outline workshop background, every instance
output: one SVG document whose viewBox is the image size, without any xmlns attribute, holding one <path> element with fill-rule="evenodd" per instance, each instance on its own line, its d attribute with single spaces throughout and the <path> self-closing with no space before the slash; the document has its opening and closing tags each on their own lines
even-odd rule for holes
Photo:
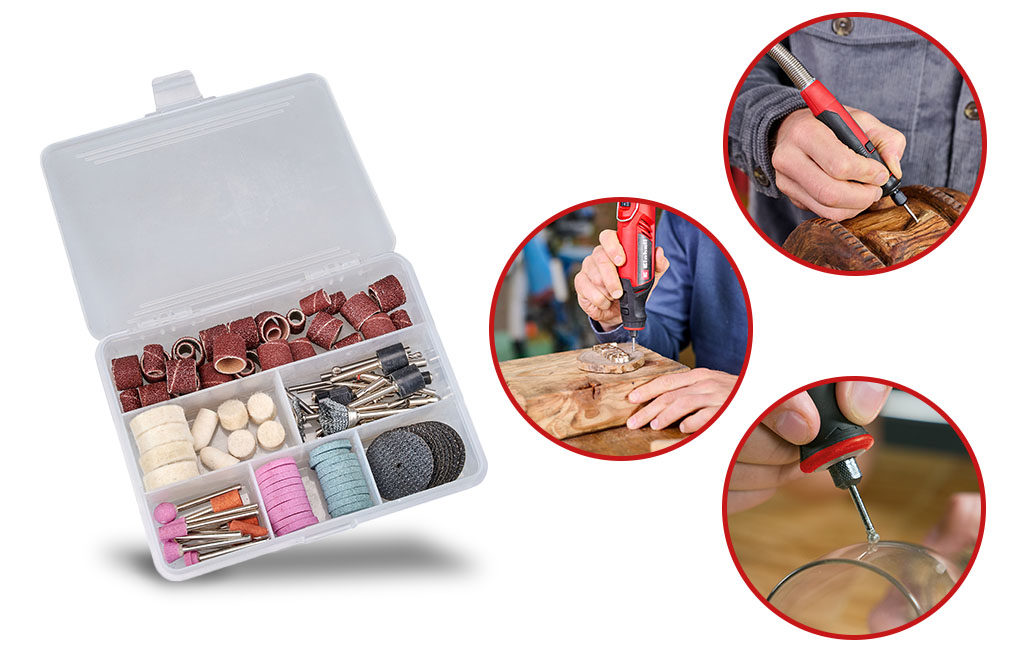
<svg viewBox="0 0 1024 650">
<path fill-rule="evenodd" d="M 525 243 L 501 282 L 494 313 L 494 349 L 499 362 L 508 360 L 586 348 L 598 342 L 586 315 L 578 305 L 574 282 L 583 260 L 598 244 L 601 230 L 616 230 L 616 203 L 609 202 L 596 204 L 569 212 L 545 227 Z M 676 359 L 688 367 L 694 367 L 692 346 L 687 346 Z M 658 224 L 666 213 L 665 209 L 657 212 Z"/>
</svg>

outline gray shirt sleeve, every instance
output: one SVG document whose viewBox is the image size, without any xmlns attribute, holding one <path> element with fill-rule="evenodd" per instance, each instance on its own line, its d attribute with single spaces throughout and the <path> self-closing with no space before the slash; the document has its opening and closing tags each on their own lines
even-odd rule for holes
<svg viewBox="0 0 1024 650">
<path fill-rule="evenodd" d="M 756 191 L 777 199 L 780 195 L 775 182 L 775 173 L 770 160 L 774 146 L 772 141 L 779 123 L 792 112 L 806 106 L 797 89 L 783 82 L 784 74 L 777 64 L 765 55 L 752 70 L 740 89 L 730 117 L 728 138 L 730 163 L 744 171 L 753 181 L 752 186 Z"/>
</svg>

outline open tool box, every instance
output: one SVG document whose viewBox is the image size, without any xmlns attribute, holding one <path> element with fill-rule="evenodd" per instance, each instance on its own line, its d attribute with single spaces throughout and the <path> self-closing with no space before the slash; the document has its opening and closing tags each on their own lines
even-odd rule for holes
<svg viewBox="0 0 1024 650">
<path fill-rule="evenodd" d="M 191 74 L 184 72 L 153 80 L 157 111 L 139 120 L 51 145 L 42 154 L 43 167 L 89 330 L 99 340 L 98 366 L 157 570 L 169 580 L 182 580 L 354 527 L 357 523 L 472 487 L 484 479 L 486 460 L 412 267 L 395 252 L 392 232 L 324 79 L 310 74 L 219 98 L 202 98 Z M 199 463 L 199 475 L 147 492 L 144 487 L 138 447 L 128 423 L 146 408 L 124 413 L 111 372 L 112 359 L 140 353 L 144 345 L 158 343 L 168 348 L 180 337 L 270 309 L 283 314 L 305 296 L 319 289 L 351 295 L 386 275 L 394 275 L 404 287 L 411 326 L 339 349 L 317 349 L 317 355 L 176 397 L 157 405 L 179 404 L 190 425 L 199 410 L 264 391 L 273 399 L 286 439 L 274 452 L 258 448 L 252 458 L 212 472 Z M 243 502 L 259 505 L 260 522 L 268 521 L 256 471 L 265 464 L 285 457 L 294 459 L 318 523 L 249 546 L 193 565 L 165 560 L 153 511 L 162 502 L 178 503 L 239 483 Z M 314 380 L 333 368 L 373 357 L 376 350 L 397 342 L 423 355 L 438 401 L 356 426 L 318 439 L 308 429 L 303 440 L 285 387 Z M 422 421 L 441 421 L 459 433 L 466 449 L 461 474 L 452 481 L 390 501 L 382 499 L 367 462 L 366 448 L 384 431 Z M 310 452 L 326 441 L 349 439 L 369 488 L 370 506 L 332 519 L 310 463 Z"/>
</svg>

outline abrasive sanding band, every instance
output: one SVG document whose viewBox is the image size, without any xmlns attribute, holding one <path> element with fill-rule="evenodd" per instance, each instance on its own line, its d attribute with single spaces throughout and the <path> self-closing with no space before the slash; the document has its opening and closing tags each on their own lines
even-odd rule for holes
<svg viewBox="0 0 1024 650">
<path fill-rule="evenodd" d="M 370 339 L 395 331 L 396 328 L 389 315 L 384 313 L 377 313 L 367 318 L 360 329 L 360 331 L 366 339 Z"/>
<path fill-rule="evenodd" d="M 204 362 L 205 356 L 205 352 L 201 341 L 195 337 L 189 336 L 185 336 L 178 339 L 171 347 L 171 357 L 176 359 L 189 358 L 194 359 L 198 365 Z"/>
<path fill-rule="evenodd" d="M 216 337 L 213 342 L 213 363 L 216 370 L 224 374 L 233 375 L 244 370 L 246 363 L 246 347 L 244 339 L 236 334 L 225 333 Z"/>
<path fill-rule="evenodd" d="M 246 349 L 253 350 L 257 348 L 260 342 L 258 329 L 254 317 L 245 317 L 231 322 L 227 326 L 227 331 L 240 337 L 245 341 Z"/>
<path fill-rule="evenodd" d="M 338 313 L 343 305 L 346 301 L 346 296 L 341 290 L 330 295 L 331 307 L 326 311 L 332 315 Z"/>
<path fill-rule="evenodd" d="M 264 342 L 277 340 L 286 339 L 290 331 L 290 326 L 286 318 L 282 315 L 278 313 L 270 311 L 263 311 L 254 318 L 259 332 L 260 341 Z"/>
<path fill-rule="evenodd" d="M 260 366 L 263 370 L 267 370 L 276 367 L 290 363 L 294 360 L 291 351 L 289 343 L 284 340 L 275 340 L 261 344 L 257 350 L 259 356 Z"/>
<path fill-rule="evenodd" d="M 315 356 L 316 352 L 311 341 L 307 338 L 303 337 L 291 341 L 288 343 L 292 356 L 293 360 L 297 361 Z"/>
<path fill-rule="evenodd" d="M 318 312 L 328 310 L 331 306 L 331 300 L 325 290 L 321 289 L 299 300 L 299 307 L 305 316 L 311 316 Z"/>
<path fill-rule="evenodd" d="M 171 359 L 166 362 L 167 374 L 166 382 L 168 393 L 175 395 L 183 395 L 199 390 L 200 384 L 195 360 L 190 358 L 183 359 Z"/>
<path fill-rule="evenodd" d="M 143 347 L 142 366 L 142 371 L 147 380 L 151 382 L 156 381 L 160 381 L 166 377 L 166 369 L 165 362 L 168 357 L 162 345 L 158 344 L 148 344 Z"/>
<path fill-rule="evenodd" d="M 291 334 L 297 334 L 302 332 L 307 322 L 307 317 L 300 308 L 293 308 L 285 315 L 288 322 Z"/>
<path fill-rule="evenodd" d="M 142 406 L 138 388 L 132 388 L 121 392 L 119 395 L 119 399 L 122 411 L 126 413 L 139 408 Z"/>
<path fill-rule="evenodd" d="M 207 388 L 229 382 L 235 377 L 228 375 L 218 372 L 215 368 L 212 362 L 208 362 L 198 368 L 200 383 L 202 388 Z"/>
<path fill-rule="evenodd" d="M 341 320 L 335 318 L 324 312 L 318 312 L 312 319 L 309 324 L 307 332 L 307 337 L 315 344 L 325 349 L 329 349 L 336 339 L 344 324 Z"/>
<path fill-rule="evenodd" d="M 370 285 L 368 289 L 369 294 L 377 303 L 381 311 L 388 312 L 400 306 L 406 302 L 406 294 L 399 280 L 393 275 L 388 275 Z"/>
<path fill-rule="evenodd" d="M 363 292 L 359 292 L 348 299 L 343 305 L 341 309 L 341 314 L 355 329 L 361 330 L 363 323 L 371 316 L 380 311 L 379 307 L 376 302 Z"/>
<path fill-rule="evenodd" d="M 116 388 L 120 391 L 132 388 L 137 388 L 143 386 L 143 378 L 139 358 L 135 355 L 113 359 L 111 363 L 111 369 Z"/>
<path fill-rule="evenodd" d="M 361 342 L 363 340 L 363 336 L 358 331 L 339 340 L 333 345 L 331 349 L 338 349 Z"/>
<path fill-rule="evenodd" d="M 219 336 L 228 332 L 227 325 L 220 324 L 203 330 L 199 331 L 199 338 L 203 349 L 205 353 L 205 358 L 208 362 L 213 360 L 213 341 Z"/>
<path fill-rule="evenodd" d="M 170 399 L 166 382 L 161 381 L 143 386 L 138 389 L 139 393 L 141 406 L 148 406 Z"/>
</svg>

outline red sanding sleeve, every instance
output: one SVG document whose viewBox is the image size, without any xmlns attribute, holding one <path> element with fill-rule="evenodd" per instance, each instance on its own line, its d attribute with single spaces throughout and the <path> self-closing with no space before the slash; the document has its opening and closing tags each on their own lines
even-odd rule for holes
<svg viewBox="0 0 1024 650">
<path fill-rule="evenodd" d="M 203 348 L 206 361 L 213 361 L 213 341 L 222 334 L 228 333 L 228 328 L 225 324 L 220 324 L 199 332 L 199 338 Z"/>
<path fill-rule="evenodd" d="M 356 332 L 343 338 L 336 342 L 332 347 L 332 349 L 338 349 L 363 341 L 363 336 L 358 332 Z"/>
<path fill-rule="evenodd" d="M 329 315 L 324 312 L 319 312 L 313 318 L 308 325 L 307 336 L 312 342 L 325 349 L 329 349 L 337 337 L 338 334 L 344 325 L 342 321 Z"/>
<path fill-rule="evenodd" d="M 151 382 L 163 380 L 166 376 L 166 368 L 165 363 L 168 357 L 162 345 L 158 344 L 149 344 L 144 346 L 142 360 L 142 372 L 146 379 Z"/>
<path fill-rule="evenodd" d="M 325 311 L 331 307 L 331 301 L 325 290 L 321 289 L 299 300 L 299 307 L 307 317 L 321 311 Z"/>
<path fill-rule="evenodd" d="M 119 398 L 122 412 L 128 412 L 140 408 L 142 405 L 138 388 L 132 388 L 121 392 Z"/>
<path fill-rule="evenodd" d="M 343 305 L 341 309 L 342 316 L 357 330 L 361 330 L 363 323 L 372 315 L 379 312 L 379 305 L 365 293 L 359 292 L 347 300 Z"/>
<path fill-rule="evenodd" d="M 381 311 L 388 312 L 400 306 L 406 302 L 406 295 L 400 281 L 393 275 L 388 275 L 370 285 L 368 290 L 370 295 L 377 303 Z"/>
<path fill-rule="evenodd" d="M 260 342 L 258 330 L 254 317 L 245 317 L 240 319 L 233 321 L 227 325 L 227 331 L 240 337 L 245 341 L 246 349 L 252 350 L 257 348 Z"/>
<path fill-rule="evenodd" d="M 257 315 L 255 319 L 261 341 L 265 342 L 275 340 L 286 339 L 290 330 L 290 326 L 286 318 L 277 312 L 265 311 Z"/>
<path fill-rule="evenodd" d="M 341 290 L 330 295 L 331 307 L 326 311 L 330 314 L 335 314 L 339 312 L 346 301 L 346 296 Z"/>
<path fill-rule="evenodd" d="M 135 355 L 113 359 L 111 363 L 111 368 L 113 377 L 117 390 L 122 391 L 131 388 L 137 388 L 143 386 L 143 378 L 139 358 Z"/>
<path fill-rule="evenodd" d="M 199 379 L 197 371 L 197 367 L 194 359 L 189 358 L 185 359 L 174 359 L 168 360 L 166 364 L 167 370 L 167 391 L 174 395 L 181 395 L 190 393 L 199 390 Z"/>
<path fill-rule="evenodd" d="M 311 341 L 307 338 L 303 337 L 291 341 L 288 343 L 292 356 L 295 361 L 315 356 L 316 352 Z"/>
<path fill-rule="evenodd" d="M 242 371 L 245 367 L 246 351 L 245 341 L 238 335 L 227 333 L 219 336 L 213 341 L 213 364 L 217 371 L 226 374 L 232 375 Z"/>
<path fill-rule="evenodd" d="M 294 360 L 288 342 L 281 340 L 269 341 L 260 345 L 257 351 L 259 358 L 261 368 L 265 370 L 284 365 Z"/>
<path fill-rule="evenodd" d="M 198 372 L 200 379 L 201 388 L 207 388 L 232 381 L 234 376 L 221 373 L 216 370 L 213 364 L 209 362 L 199 367 Z"/>
<path fill-rule="evenodd" d="M 140 403 L 143 407 L 165 401 L 170 398 L 168 391 L 166 382 L 156 382 L 139 388 Z"/>
<path fill-rule="evenodd" d="M 396 327 L 389 316 L 383 313 L 378 313 L 369 317 L 364 323 L 360 331 L 363 335 L 365 339 L 370 339 L 395 331 Z"/>
<path fill-rule="evenodd" d="M 402 309 L 391 312 L 390 317 L 396 329 L 401 329 L 409 327 L 413 324 L 411 319 L 407 311 Z"/>
</svg>

